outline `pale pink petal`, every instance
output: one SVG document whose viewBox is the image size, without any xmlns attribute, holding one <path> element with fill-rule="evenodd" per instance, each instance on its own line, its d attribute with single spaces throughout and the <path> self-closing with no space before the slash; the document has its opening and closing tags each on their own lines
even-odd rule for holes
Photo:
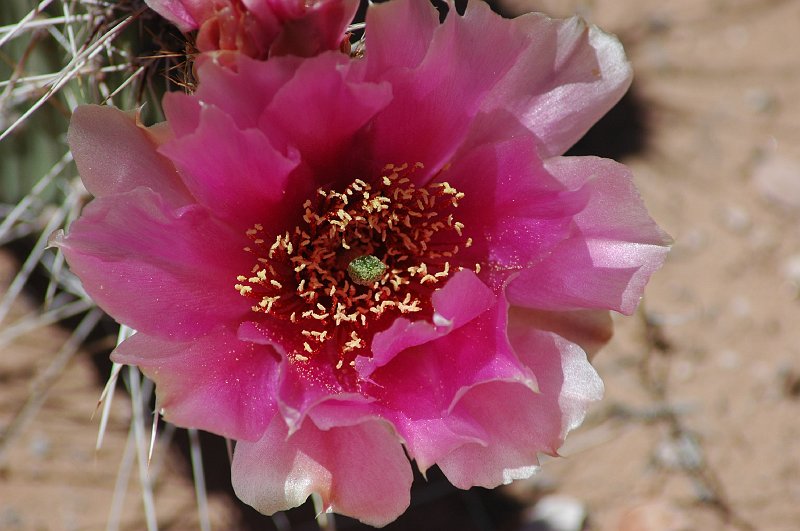
<svg viewBox="0 0 800 531">
<path fill-rule="evenodd" d="M 555 20 L 533 13 L 513 19 L 514 29 L 528 35 L 528 44 L 514 68 L 494 89 L 484 105 L 484 109 L 504 108 L 516 115 L 540 140 L 541 156 L 546 157 L 562 154 L 620 99 L 630 84 L 633 72 L 616 37 L 606 34 L 576 17 L 566 21 Z M 491 31 L 499 31 L 502 26 L 498 25 Z"/>
<path fill-rule="evenodd" d="M 240 250 L 248 242 L 242 235 L 213 219 L 207 211 L 195 205 L 176 210 L 170 209 L 158 195 L 146 188 L 139 188 L 131 192 L 98 198 L 85 207 L 82 216 L 71 225 L 68 235 L 55 242 L 63 251 L 72 271 L 78 275 L 90 296 L 115 319 L 150 335 L 176 340 L 201 336 L 220 324 L 240 319 L 249 313 L 251 304 L 234 289 L 237 275 L 250 271 L 252 259 Z"/>
<path fill-rule="evenodd" d="M 149 336 L 140 332 L 123 342 L 112 354 L 112 361 L 137 366 L 156 383 L 157 407 L 162 410 L 165 419 L 179 426 L 201 429 L 235 439 L 258 440 L 276 411 L 274 396 L 277 385 L 278 363 L 276 353 L 267 347 L 239 341 L 234 332 L 226 328 L 215 328 L 205 335 L 187 342 L 165 340 Z"/>
<path fill-rule="evenodd" d="M 169 157 L 181 170 L 186 185 L 201 204 L 214 211 L 216 215 L 235 224 L 245 230 L 257 222 L 263 223 L 283 212 L 275 212 L 286 197 L 284 192 L 289 174 L 298 166 L 300 155 L 294 151 L 287 157 L 278 152 L 258 129 L 241 130 L 237 128 L 230 116 L 214 106 L 207 105 L 202 108 L 199 125 L 194 132 L 177 138 L 161 147 L 160 152 Z M 213 151 L 207 146 L 215 146 Z"/>
<path fill-rule="evenodd" d="M 590 199 L 585 208 L 574 217 L 575 230 L 573 235 L 562 243 L 543 261 L 519 274 L 508 287 L 507 294 L 512 305 L 549 310 L 610 309 L 630 314 L 634 311 L 648 279 L 662 264 L 668 251 L 669 238 L 650 218 L 633 184 L 629 170 L 624 166 L 613 161 L 591 157 L 569 157 L 548 159 L 546 168 L 570 188 L 583 187 L 588 191 Z"/>
<path fill-rule="evenodd" d="M 397 518 L 407 507 L 410 501 L 409 491 L 412 481 L 411 467 L 396 436 L 385 423 L 375 420 L 344 428 L 335 428 L 325 431 L 320 430 L 309 421 L 290 436 L 282 419 L 275 417 L 262 438 L 256 443 L 240 442 L 236 445 L 232 467 L 232 483 L 238 497 L 264 514 L 270 514 L 301 505 L 313 492 L 321 495 L 325 509 L 356 518 L 369 525 L 383 526 Z"/>
<path fill-rule="evenodd" d="M 137 112 L 126 113 L 107 106 L 85 105 L 77 108 L 73 114 L 68 134 L 68 141 L 83 182 L 89 192 L 98 197 L 127 192 L 141 186 L 155 190 L 170 204 L 177 206 L 193 202 L 190 194 L 181 181 L 177 171 L 170 161 L 157 153 L 156 137 L 163 139 L 163 135 L 151 135 L 138 123 Z"/>
<path fill-rule="evenodd" d="M 462 488 L 477 486 L 491 488 L 533 475 L 539 465 L 538 453 L 555 455 L 567 432 L 581 423 L 590 402 L 601 399 L 603 388 L 602 383 L 581 348 L 555 335 L 512 323 L 508 327 L 513 346 L 535 375 L 539 386 L 538 393 L 519 383 L 491 382 L 475 387 L 465 394 L 452 410 L 452 415 L 470 420 L 485 430 L 487 436 L 483 443 L 466 443 L 436 462 L 453 485 Z"/>
<path fill-rule="evenodd" d="M 510 307 L 510 320 L 518 326 L 553 332 L 566 339 L 580 346 L 587 354 L 590 360 L 611 338 L 613 334 L 613 323 L 609 311 L 601 310 L 550 311 L 516 307 Z"/>
<path fill-rule="evenodd" d="M 616 239 L 662 246 L 671 242 L 671 238 L 651 219 L 634 184 L 632 174 L 626 166 L 612 160 L 595 157 L 555 157 L 546 161 L 545 165 L 548 171 L 569 189 L 588 187 L 591 199 L 584 209 L 575 215 L 575 222 L 584 234 L 598 238 Z"/>
</svg>

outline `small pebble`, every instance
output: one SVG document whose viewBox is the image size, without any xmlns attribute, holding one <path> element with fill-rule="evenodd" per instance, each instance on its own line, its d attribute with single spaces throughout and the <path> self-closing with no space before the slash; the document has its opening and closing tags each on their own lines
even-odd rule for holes
<svg viewBox="0 0 800 531">
<path fill-rule="evenodd" d="M 741 366 L 741 357 L 739 353 L 733 350 L 724 350 L 719 353 L 716 360 L 719 366 L 724 369 L 729 370 L 735 370 Z"/>
<path fill-rule="evenodd" d="M 538 503 L 530 509 L 526 516 L 522 531 L 582 531 L 585 527 L 588 517 L 587 507 L 578 499 L 563 495 L 549 495 L 540 499 Z"/>
<path fill-rule="evenodd" d="M 769 202 L 781 205 L 785 208 L 794 209 L 800 208 L 800 161 L 795 159 L 777 155 L 769 155 L 755 165 L 752 178 L 756 188 L 762 197 Z"/>
<path fill-rule="evenodd" d="M 778 99 L 774 93 L 764 88 L 754 88 L 746 92 L 745 97 L 748 104 L 758 113 L 766 113 L 775 110 L 778 105 Z"/>
<path fill-rule="evenodd" d="M 781 266 L 781 272 L 785 280 L 800 288 L 800 254 L 795 254 L 784 260 Z"/>
<path fill-rule="evenodd" d="M 752 225 L 752 221 L 750 216 L 747 211 L 735 205 L 726 205 L 722 210 L 722 220 L 726 228 L 735 233 L 740 234 L 745 233 Z"/>
<path fill-rule="evenodd" d="M 692 435 L 684 434 L 676 439 L 671 438 L 662 441 L 656 449 L 654 458 L 657 464 L 665 469 L 676 470 L 696 470 L 702 465 L 703 461 L 702 452 L 697 441 Z"/>
</svg>

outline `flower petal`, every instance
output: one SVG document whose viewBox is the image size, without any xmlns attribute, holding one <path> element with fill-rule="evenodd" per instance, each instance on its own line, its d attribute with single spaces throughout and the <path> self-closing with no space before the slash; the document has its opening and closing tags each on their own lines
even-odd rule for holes
<svg viewBox="0 0 800 531">
<path fill-rule="evenodd" d="M 367 10 L 366 23 L 370 29 L 366 34 L 366 47 L 369 51 L 367 65 L 369 79 L 376 79 L 388 70 L 416 67 L 426 55 L 435 31 L 439 26 L 439 17 L 437 11 L 431 7 L 429 2 L 416 0 L 398 0 L 394 1 L 374 4 Z"/>
<path fill-rule="evenodd" d="M 585 22 L 577 17 L 564 21 L 550 19 L 542 15 L 531 13 L 514 19 L 511 23 L 528 37 L 528 43 L 515 66 L 495 88 L 484 104 L 484 109 L 504 108 L 516 115 L 540 140 L 541 155 L 545 158 L 563 153 L 618 101 L 626 91 L 632 79 L 632 71 L 619 41 L 612 35 L 606 34 L 594 26 L 587 26 Z"/>
<path fill-rule="evenodd" d="M 553 248 L 569 236 L 573 226 L 573 216 L 585 207 L 589 195 L 583 189 L 571 190 L 548 172 L 538 155 L 535 136 L 505 110 L 498 109 L 489 113 L 480 113 L 473 122 L 468 136 L 449 166 L 437 179 L 446 180 L 465 195 L 459 202 L 459 217 L 464 221 L 466 233 L 474 238 L 472 247 L 460 250 L 460 257 L 488 265 L 485 275 L 500 277 L 493 284 L 502 284 L 510 273 L 540 261 Z"/>
<path fill-rule="evenodd" d="M 239 341 L 231 330 L 217 327 L 206 335 L 189 341 L 171 341 L 153 337 L 139 332 L 119 345 L 112 354 L 112 361 L 137 366 L 156 383 L 157 407 L 162 410 L 166 420 L 180 426 L 201 429 L 239 440 L 258 440 L 276 411 L 274 396 L 277 385 L 277 356 L 269 348 Z"/>
<path fill-rule="evenodd" d="M 570 188 L 583 187 L 588 191 L 590 199 L 585 209 L 574 217 L 575 233 L 559 245 L 546 259 L 522 272 L 509 284 L 507 294 L 512 305 L 556 311 L 583 309 L 610 309 L 630 314 L 635 310 L 647 280 L 662 264 L 668 250 L 669 238 L 650 218 L 632 182 L 630 173 L 625 166 L 610 160 L 591 157 L 550 158 L 546 164 L 547 170 Z"/>
<path fill-rule="evenodd" d="M 387 364 L 401 351 L 427 342 L 443 336 L 473 320 L 496 303 L 496 297 L 488 287 L 470 270 L 462 270 L 447 281 L 443 288 L 436 290 L 432 296 L 431 302 L 434 309 L 433 324 L 423 321 L 413 321 L 403 318 L 397 318 L 387 330 L 375 334 L 371 346 L 372 358 L 361 357 L 356 359 L 356 368 L 362 378 L 368 378 L 377 368 Z"/>
<path fill-rule="evenodd" d="M 224 57 L 233 64 L 222 62 L 218 56 L 214 55 L 201 54 L 194 63 L 200 81 L 195 92 L 190 95 L 172 92 L 165 95 L 163 104 L 167 118 L 176 135 L 180 136 L 188 134 L 195 130 L 199 122 L 201 102 L 215 106 L 229 115 L 240 129 L 257 128 L 259 118 L 274 97 L 276 92 L 292 78 L 302 60 L 297 57 L 282 57 L 272 59 L 267 63 L 253 59 L 242 54 Z"/>
<path fill-rule="evenodd" d="M 284 422 L 276 416 L 260 441 L 254 443 L 240 442 L 236 445 L 232 467 L 232 483 L 238 497 L 264 514 L 270 514 L 301 505 L 311 493 L 321 494 L 325 509 L 356 518 L 369 525 L 384 526 L 396 518 L 408 507 L 410 500 L 409 492 L 412 481 L 411 468 L 398 439 L 386 424 L 378 420 L 367 421 L 359 425 L 322 431 L 308 421 L 298 431 L 289 436 Z"/>
<path fill-rule="evenodd" d="M 452 449 L 454 445 L 481 439 L 482 428 L 470 419 L 451 417 L 451 410 L 471 388 L 487 382 L 502 381 L 518 382 L 530 389 L 536 389 L 535 376 L 519 361 L 506 336 L 507 308 L 503 302 L 497 302 L 493 307 L 463 326 L 442 337 L 419 346 L 406 349 L 389 363 L 372 373 L 371 380 L 375 386 L 368 391 L 376 398 L 376 406 L 384 408 L 384 417 L 391 419 L 406 443 L 409 453 L 423 471 Z"/>
<path fill-rule="evenodd" d="M 238 320 L 249 313 L 251 304 L 234 289 L 237 275 L 249 271 L 252 266 L 251 259 L 240 249 L 248 242 L 244 236 L 213 219 L 205 209 L 194 204 L 174 211 L 154 192 L 146 188 L 139 188 L 131 192 L 97 198 L 85 207 L 81 217 L 73 223 L 67 235 L 55 242 L 63 251 L 71 268 L 79 277 L 90 296 L 115 319 L 149 335 L 174 339 L 200 337 L 219 324 Z"/>
<path fill-rule="evenodd" d="M 269 49 L 271 57 L 290 54 L 303 57 L 311 57 L 323 51 L 338 49 L 345 37 L 345 30 L 354 17 L 359 5 L 358 0 L 323 0 L 309 4 L 297 2 L 305 7 L 305 13 L 300 17 L 285 21 L 282 26 L 282 30 Z M 249 0 L 250 5 L 257 3 Z"/>
<path fill-rule="evenodd" d="M 377 172 L 386 163 L 422 163 L 426 169 L 418 173 L 418 180 L 423 181 L 444 167 L 465 137 L 471 121 L 489 92 L 513 66 L 524 49 L 525 37 L 522 33 L 511 31 L 508 23 L 491 11 L 484 2 L 472 2 L 462 18 L 452 9 L 445 22 L 436 29 L 425 57 L 417 67 L 390 70 L 380 73 L 379 78 L 392 82 L 393 98 L 391 104 L 374 119 L 370 137 Z M 423 17 L 416 11 L 426 8 L 414 7 L 415 19 Z M 435 13 L 434 8 L 428 4 L 427 9 Z M 366 61 L 371 61 L 368 51 Z M 420 0 L 410 0 L 426 4 Z"/>
<path fill-rule="evenodd" d="M 491 382 L 473 388 L 454 406 L 452 415 L 473 421 L 486 431 L 487 437 L 483 444 L 471 443 L 464 444 L 438 460 L 438 465 L 454 486 L 465 489 L 474 486 L 490 488 L 532 475 L 538 468 L 538 453 L 555 454 L 567 432 L 582 422 L 588 403 L 599 399 L 602 394 L 602 383 L 580 348 L 553 334 L 534 330 L 527 326 L 519 327 L 511 322 L 509 332 L 515 348 L 536 376 L 539 387 L 538 394 L 522 384 L 505 382 Z"/>
<path fill-rule="evenodd" d="M 549 311 L 515 307 L 510 307 L 510 319 L 523 327 L 553 332 L 566 339 L 580 346 L 587 354 L 590 360 L 611 338 L 613 334 L 613 323 L 609 312 L 604 310 Z"/>
<path fill-rule="evenodd" d="M 149 135 L 147 130 L 138 123 L 137 112 L 126 113 L 112 107 L 93 105 L 82 105 L 73 112 L 68 134 L 68 141 L 83 182 L 89 192 L 98 197 L 128 192 L 140 186 L 148 187 L 157 191 L 170 205 L 177 206 L 194 202 L 173 165 L 165 158 L 157 153 L 156 135 Z"/>
<path fill-rule="evenodd" d="M 261 128 L 278 147 L 293 146 L 299 149 L 303 156 L 303 160 L 320 173 L 322 182 L 327 182 L 343 173 L 342 161 L 350 162 L 348 145 L 354 141 L 355 134 L 392 100 L 392 89 L 388 83 L 358 82 L 348 78 L 351 63 L 341 53 L 331 52 L 302 62 L 292 78 L 277 92 L 260 119 Z M 345 178 L 351 183 L 354 176 L 350 172 Z M 304 109 L 301 113 L 287 111 L 287 109 Z"/>
<path fill-rule="evenodd" d="M 201 110 L 199 124 L 193 133 L 179 137 L 161 147 L 160 152 L 169 157 L 181 170 L 186 184 L 200 203 L 221 218 L 231 222 L 244 230 L 251 227 L 256 222 L 265 223 L 282 213 L 279 204 L 284 197 L 288 176 L 299 165 L 299 153 L 292 153 L 287 157 L 278 152 L 261 132 L 255 129 L 240 130 L 230 116 L 214 106 L 206 105 Z"/>
<path fill-rule="evenodd" d="M 198 27 L 198 22 L 187 8 L 186 3 L 193 4 L 188 0 L 145 0 L 146 4 L 160 15 L 174 24 L 183 32 L 188 32 Z"/>
</svg>

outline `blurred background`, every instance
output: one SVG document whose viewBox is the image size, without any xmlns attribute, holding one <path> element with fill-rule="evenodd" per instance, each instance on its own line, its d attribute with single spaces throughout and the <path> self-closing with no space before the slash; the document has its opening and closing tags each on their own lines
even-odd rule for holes
<svg viewBox="0 0 800 531">
<path fill-rule="evenodd" d="M 800 334 L 800 1 L 796 0 L 498 0 L 491 7 L 509 17 L 534 9 L 560 18 L 577 14 L 621 38 L 636 75 L 631 91 L 570 153 L 611 157 L 629 164 L 652 216 L 676 239 L 666 265 L 652 280 L 638 314 L 616 320 L 616 336 L 594 361 L 606 384 L 606 396 L 562 448 L 563 459 L 546 459 L 538 476 L 494 491 L 452 489 L 437 471 L 415 482 L 411 509 L 387 530 L 446 530 L 800 530 Z M 311 504 L 273 518 L 262 517 L 237 501 L 230 491 L 227 448 L 218 438 L 161 425 L 149 471 L 144 466 L 151 428 L 147 398 L 151 390 L 136 372 L 121 371 L 121 386 L 109 407 L 96 407 L 112 368 L 106 357 L 118 338 L 118 327 L 93 308 L 54 252 L 45 250 L 48 234 L 75 217 L 86 198 L 68 154 L 64 137 L 71 107 L 80 102 L 107 100 L 124 109 L 146 99 L 156 102 L 172 82 L 184 82 L 180 36 L 144 10 L 142 0 L 4 0 L 0 5 L 0 405 L 0 530 L 191 529 L 271 530 L 368 529 L 347 518 L 317 523 Z M 160 119 L 152 104 L 144 110 L 147 121 Z M 106 425 L 100 450 L 96 450 L 100 422 Z"/>
</svg>

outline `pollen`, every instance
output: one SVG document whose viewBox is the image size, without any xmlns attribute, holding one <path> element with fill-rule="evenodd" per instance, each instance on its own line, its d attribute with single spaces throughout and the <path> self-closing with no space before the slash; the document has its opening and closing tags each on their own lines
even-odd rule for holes
<svg viewBox="0 0 800 531">
<path fill-rule="evenodd" d="M 336 370 L 351 370 L 357 356 L 370 356 L 369 345 L 374 334 L 389 327 L 393 318 L 402 315 L 411 319 L 432 318 L 431 296 L 451 274 L 463 268 L 456 257 L 460 245 L 465 248 L 472 246 L 472 238 L 466 237 L 466 226 L 456 218 L 456 208 L 465 195 L 448 183 L 433 178 L 430 184 L 418 186 L 414 183 L 415 173 L 424 166 L 417 164 L 388 164 L 376 179 L 354 179 L 349 186 L 338 190 L 320 188 L 302 204 L 299 225 L 281 233 L 270 232 L 260 223 L 245 232 L 251 243 L 245 250 L 254 256 L 255 265 L 248 274 L 237 276 L 234 287 L 241 296 L 255 299 L 251 311 L 286 321 L 288 334 L 297 336 L 289 361 L 307 361 L 332 344 L 337 352 Z"/>
</svg>

